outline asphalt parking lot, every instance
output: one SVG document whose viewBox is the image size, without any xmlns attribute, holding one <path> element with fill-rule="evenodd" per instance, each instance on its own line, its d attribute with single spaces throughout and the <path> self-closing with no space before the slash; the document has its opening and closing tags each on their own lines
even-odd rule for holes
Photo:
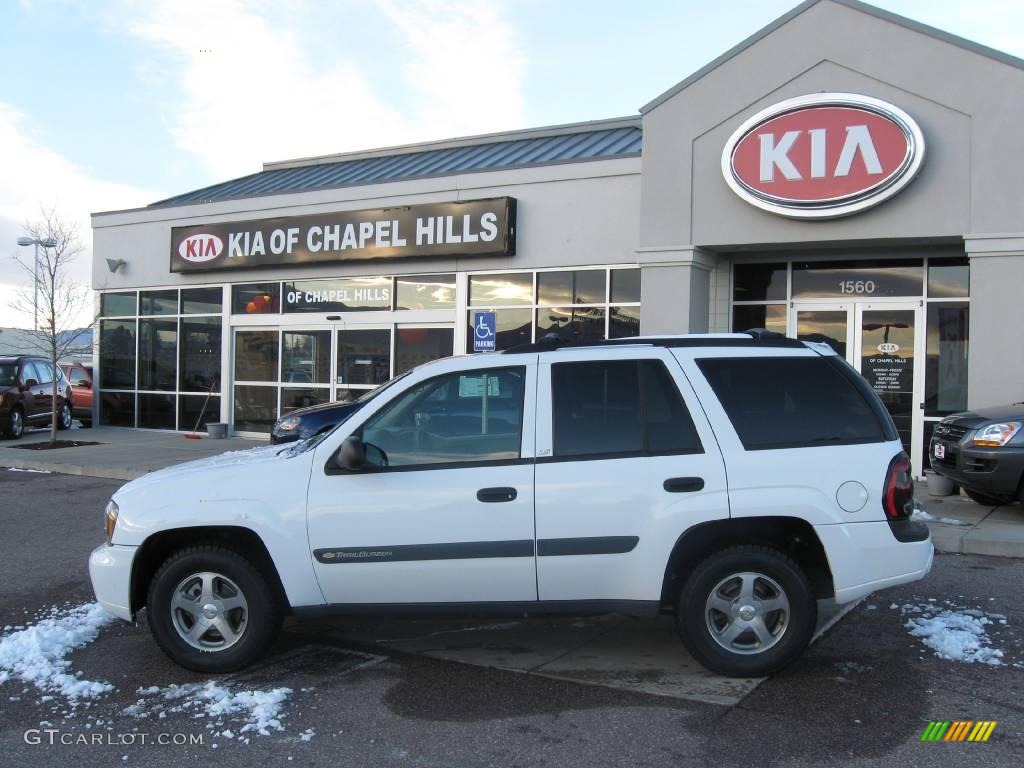
<svg viewBox="0 0 1024 768">
<path fill-rule="evenodd" d="M 619 617 L 515 622 L 324 622 L 287 626 L 269 659 L 255 668 L 212 681 L 215 689 L 234 693 L 288 691 L 266 736 L 244 730 L 246 717 L 227 709 L 212 713 L 202 702 L 208 679 L 175 667 L 157 650 L 144 625 L 109 624 L 70 657 L 70 675 L 111 684 L 114 689 L 73 706 L 65 696 L 41 691 L 14 675 L 0 684 L 0 737 L 5 765 L 176 765 L 192 757 L 225 765 L 599 766 L 604 765 L 1012 765 L 1024 754 L 1024 634 L 1020 590 L 1024 580 L 1024 560 L 948 554 L 939 558 L 928 580 L 874 595 L 829 629 L 795 665 L 724 705 L 608 685 L 606 680 L 580 681 L 507 670 L 517 652 L 547 637 L 574 647 L 585 647 L 589 634 L 624 625 Z M 85 558 L 102 536 L 102 506 L 119 481 L 0 469 L 0 623 L 5 638 L 49 611 L 91 602 Z M 987 627 L 988 642 L 1003 653 L 998 666 L 942 659 L 907 632 L 908 609 L 933 602 L 1005 618 Z M 987 743 L 921 743 L 920 737 L 930 720 L 993 720 L 999 722 Z M 630 623 L 619 646 L 645 648 L 663 628 L 655 621 Z M 191 745 L 140 743 L 162 734 L 192 738 Z"/>
</svg>

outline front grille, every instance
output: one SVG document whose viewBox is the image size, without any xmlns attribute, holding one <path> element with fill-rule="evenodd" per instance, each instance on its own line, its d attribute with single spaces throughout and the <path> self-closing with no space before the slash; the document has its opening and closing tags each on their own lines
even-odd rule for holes
<svg viewBox="0 0 1024 768">
<path fill-rule="evenodd" d="M 967 432 L 969 428 L 950 423 L 940 422 L 936 427 L 934 433 L 935 437 L 940 437 L 946 440 L 957 441 L 961 440 Z"/>
</svg>

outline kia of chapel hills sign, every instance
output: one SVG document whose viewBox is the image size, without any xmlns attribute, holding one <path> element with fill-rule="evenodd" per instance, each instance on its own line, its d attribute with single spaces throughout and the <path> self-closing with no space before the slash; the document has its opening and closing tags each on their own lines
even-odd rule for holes
<svg viewBox="0 0 1024 768">
<path fill-rule="evenodd" d="M 170 272 L 186 272 L 428 256 L 510 256 L 515 254 L 516 199 L 509 197 L 459 202 L 424 204 L 383 209 L 335 212 L 290 217 L 213 223 L 171 229 Z"/>
<path fill-rule="evenodd" d="M 925 144 L 922 132 L 912 117 L 896 106 L 872 97 L 843 93 L 819 93 L 779 102 L 747 119 L 731 136 L 722 152 L 721 169 L 727 183 L 736 194 L 755 207 L 783 216 L 805 219 L 828 219 L 861 212 L 894 196 L 913 180 L 924 160 Z"/>
</svg>

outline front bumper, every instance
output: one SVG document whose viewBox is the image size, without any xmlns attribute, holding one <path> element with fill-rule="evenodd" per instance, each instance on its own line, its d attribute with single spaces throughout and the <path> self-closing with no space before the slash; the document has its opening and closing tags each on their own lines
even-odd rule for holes
<svg viewBox="0 0 1024 768">
<path fill-rule="evenodd" d="M 935 436 L 929 444 L 929 454 L 933 471 L 952 480 L 962 486 L 998 496 L 1014 497 L 1017 493 L 1024 473 L 1024 446 L 1012 444 L 1000 447 L 979 447 L 961 442 L 944 440 Z M 936 445 L 941 445 L 946 455 L 941 459 L 936 458 Z"/>
<path fill-rule="evenodd" d="M 878 590 L 922 579 L 931 571 L 934 557 L 934 549 L 930 536 L 918 541 L 899 542 L 886 521 L 815 526 L 826 553 L 833 576 L 835 601 L 840 604 L 850 602 Z"/>
<path fill-rule="evenodd" d="M 89 568 L 90 578 L 97 601 L 111 614 L 126 621 L 133 621 L 130 596 L 131 572 L 133 561 L 138 548 L 133 546 L 102 544 L 92 551 L 89 560 Z"/>
</svg>

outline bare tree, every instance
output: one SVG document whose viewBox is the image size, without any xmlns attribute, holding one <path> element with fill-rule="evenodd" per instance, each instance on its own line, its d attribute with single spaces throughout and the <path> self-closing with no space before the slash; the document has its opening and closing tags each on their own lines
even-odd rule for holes
<svg viewBox="0 0 1024 768">
<path fill-rule="evenodd" d="M 35 354 L 48 357 L 51 363 L 52 401 L 50 443 L 56 442 L 61 406 L 58 385 L 57 365 L 59 360 L 69 354 L 81 342 L 74 331 L 82 316 L 92 318 L 92 297 L 89 289 L 76 283 L 70 273 L 70 266 L 83 249 L 75 225 L 61 218 L 54 208 L 41 207 L 41 220 L 25 223 L 25 230 L 31 238 L 40 241 L 38 266 L 20 255 L 15 258 L 28 275 L 30 283 L 19 287 L 13 307 L 21 312 L 35 316 L 38 307 L 38 320 L 32 331 L 24 331 Z"/>
</svg>

